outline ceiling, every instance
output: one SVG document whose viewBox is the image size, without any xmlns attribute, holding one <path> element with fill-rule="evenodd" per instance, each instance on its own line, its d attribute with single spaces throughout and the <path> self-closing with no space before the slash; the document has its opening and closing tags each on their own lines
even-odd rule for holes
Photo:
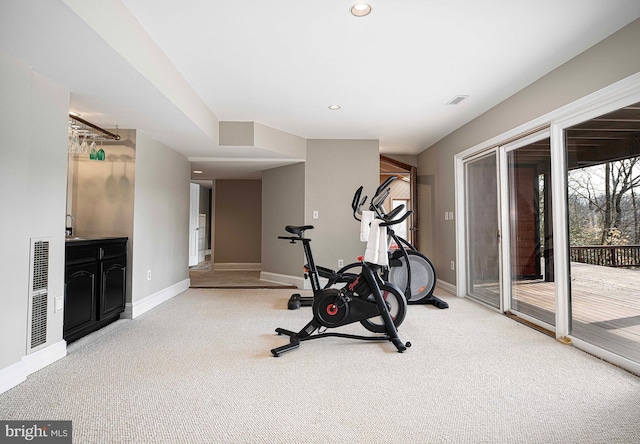
<svg viewBox="0 0 640 444">
<path fill-rule="evenodd" d="M 241 2 L 214 0 L 28 0 L 3 0 L 0 4 L 0 48 L 26 62 L 36 72 L 61 84 L 71 92 L 71 109 L 80 112 L 84 118 L 105 127 L 136 128 L 188 157 L 204 179 L 260 177 L 261 170 L 301 161 L 303 156 L 256 144 L 241 146 L 219 144 L 218 122 L 252 122 L 303 139 L 378 139 L 382 154 L 418 154 L 448 134 L 639 17 L 640 3 L 636 0 L 545 0 L 527 1 L 487 0 L 371 0 L 372 13 L 365 17 L 353 17 L 348 9 L 356 0 L 246 0 Z M 446 104 L 458 95 L 469 96 L 457 105 Z M 329 110 L 329 105 L 340 105 L 340 110 Z"/>
</svg>

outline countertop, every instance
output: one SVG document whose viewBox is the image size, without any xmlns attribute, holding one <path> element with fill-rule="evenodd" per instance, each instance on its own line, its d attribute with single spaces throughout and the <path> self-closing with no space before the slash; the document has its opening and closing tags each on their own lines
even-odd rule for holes
<svg viewBox="0 0 640 444">
<path fill-rule="evenodd" d="M 65 243 L 82 244 L 96 243 L 100 242 L 113 241 L 127 241 L 129 237 L 109 236 L 106 237 L 102 236 L 65 236 Z"/>
</svg>

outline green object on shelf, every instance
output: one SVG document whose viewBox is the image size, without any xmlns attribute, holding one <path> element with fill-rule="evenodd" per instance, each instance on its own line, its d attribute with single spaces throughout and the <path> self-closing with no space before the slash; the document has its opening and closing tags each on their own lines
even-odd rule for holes
<svg viewBox="0 0 640 444">
<path fill-rule="evenodd" d="M 101 148 L 97 153 L 97 160 L 102 161 L 106 160 L 105 159 L 105 153 L 103 149 Z"/>
</svg>

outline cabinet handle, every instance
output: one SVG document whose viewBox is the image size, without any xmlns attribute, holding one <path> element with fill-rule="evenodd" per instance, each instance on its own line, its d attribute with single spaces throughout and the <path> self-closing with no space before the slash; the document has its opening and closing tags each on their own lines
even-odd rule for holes
<svg viewBox="0 0 640 444">
<path fill-rule="evenodd" d="M 99 259 L 103 259 L 104 253 L 104 251 L 102 247 L 100 247 L 99 250 Z"/>
</svg>

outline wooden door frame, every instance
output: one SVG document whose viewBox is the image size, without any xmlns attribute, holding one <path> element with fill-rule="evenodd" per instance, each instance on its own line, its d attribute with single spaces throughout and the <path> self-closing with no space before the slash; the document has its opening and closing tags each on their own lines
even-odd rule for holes
<svg viewBox="0 0 640 444">
<path fill-rule="evenodd" d="M 410 183 L 410 203 L 413 213 L 409 219 L 409 229 L 412 233 L 412 244 L 418 248 L 419 242 L 418 219 L 418 207 L 417 184 L 417 167 L 396 160 L 380 154 L 380 162 L 392 165 L 400 169 L 405 170 L 401 172 L 409 173 Z M 383 174 L 382 169 L 379 174 Z"/>
</svg>

